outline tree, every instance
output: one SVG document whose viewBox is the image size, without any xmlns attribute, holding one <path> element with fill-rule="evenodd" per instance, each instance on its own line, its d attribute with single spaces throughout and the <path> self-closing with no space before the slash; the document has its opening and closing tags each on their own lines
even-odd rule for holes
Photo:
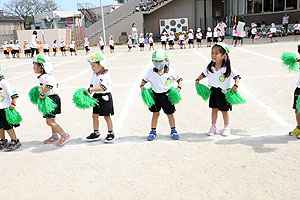
<svg viewBox="0 0 300 200">
<path fill-rule="evenodd" d="M 30 29 L 31 24 L 35 23 L 34 22 L 34 15 L 55 10 L 59 9 L 58 8 L 58 4 L 53 0 L 11 0 L 7 3 L 4 3 L 3 5 L 5 13 L 10 15 L 22 17 L 25 20 L 24 25 L 25 29 Z"/>
</svg>

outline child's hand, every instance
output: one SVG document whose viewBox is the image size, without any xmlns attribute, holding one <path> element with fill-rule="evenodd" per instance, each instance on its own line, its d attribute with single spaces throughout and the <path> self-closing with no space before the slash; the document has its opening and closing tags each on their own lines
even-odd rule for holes
<svg viewBox="0 0 300 200">
<path fill-rule="evenodd" d="M 199 79 L 196 79 L 195 81 L 195 85 L 199 84 L 200 83 Z"/>
<path fill-rule="evenodd" d="M 237 92 L 238 86 L 236 85 L 235 84 L 232 88 L 232 90 L 234 93 Z"/>
<path fill-rule="evenodd" d="M 45 95 L 41 93 L 40 96 L 41 99 L 44 99 L 45 97 Z"/>
<path fill-rule="evenodd" d="M 140 86 L 141 91 L 143 91 L 145 88 L 145 86 L 143 85 Z"/>
<path fill-rule="evenodd" d="M 300 59 L 298 57 L 297 59 L 296 57 L 295 62 L 300 62 Z"/>
<path fill-rule="evenodd" d="M 16 109 L 15 108 L 15 105 L 11 104 L 9 108 L 12 110 Z"/>
</svg>

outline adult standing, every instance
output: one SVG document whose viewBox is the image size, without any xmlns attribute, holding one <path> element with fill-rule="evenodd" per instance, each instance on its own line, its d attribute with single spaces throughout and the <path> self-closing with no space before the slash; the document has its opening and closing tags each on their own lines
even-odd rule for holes
<svg viewBox="0 0 300 200">
<path fill-rule="evenodd" d="M 285 13 L 282 19 L 282 23 L 285 31 L 284 35 L 287 36 L 288 36 L 288 31 L 289 17 L 287 13 Z"/>
<path fill-rule="evenodd" d="M 217 24 L 216 28 L 220 30 L 220 42 L 224 42 L 222 41 L 224 40 L 227 26 L 223 21 L 223 19 L 220 19 L 218 24 Z"/>
<path fill-rule="evenodd" d="M 135 46 L 138 42 L 137 43 L 138 35 L 138 31 L 136 27 L 136 25 L 134 22 L 132 25 L 132 33 L 133 47 L 135 47 Z"/>
<path fill-rule="evenodd" d="M 35 51 L 37 56 L 38 53 L 39 54 L 38 46 L 37 41 L 38 43 L 37 38 L 37 31 L 33 31 L 33 34 L 32 34 L 30 42 L 31 56 L 33 59 L 34 53 Z"/>
<path fill-rule="evenodd" d="M 235 46 L 237 45 L 237 41 L 239 41 L 239 44 L 243 44 L 244 32 L 245 21 L 244 20 L 244 16 L 241 16 L 238 22 L 236 30 L 237 32 L 237 36 L 235 42 Z"/>
</svg>

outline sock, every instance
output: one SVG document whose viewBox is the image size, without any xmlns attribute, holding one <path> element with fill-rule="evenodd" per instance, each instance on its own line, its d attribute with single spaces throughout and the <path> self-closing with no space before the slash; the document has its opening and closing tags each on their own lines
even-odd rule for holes
<svg viewBox="0 0 300 200">
<path fill-rule="evenodd" d="M 224 128 L 229 128 L 229 124 L 224 124 Z"/>
<path fill-rule="evenodd" d="M 156 132 L 156 128 L 152 128 L 150 129 Z"/>
<path fill-rule="evenodd" d="M 67 133 L 63 132 L 65 133 L 61 134 L 61 136 L 67 136 Z"/>
<path fill-rule="evenodd" d="M 57 138 L 58 136 L 59 138 L 58 134 L 59 133 L 52 133 L 52 136 Z"/>
<path fill-rule="evenodd" d="M 216 127 L 216 123 L 212 123 L 212 126 Z"/>
<path fill-rule="evenodd" d="M 98 134 L 99 132 L 99 130 L 94 130 L 94 133 Z"/>
<path fill-rule="evenodd" d="M 171 127 L 171 130 L 175 130 L 175 127 Z"/>
<path fill-rule="evenodd" d="M 113 131 L 108 131 L 108 134 L 113 134 Z"/>
</svg>

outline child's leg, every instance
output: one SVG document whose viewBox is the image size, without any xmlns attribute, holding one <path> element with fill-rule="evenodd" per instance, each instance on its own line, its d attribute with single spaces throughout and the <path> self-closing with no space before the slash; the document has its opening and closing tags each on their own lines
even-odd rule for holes
<svg viewBox="0 0 300 200">
<path fill-rule="evenodd" d="M 51 127 L 53 133 L 57 133 L 61 135 L 64 134 L 64 130 L 60 127 L 60 125 L 56 123 L 55 118 L 46 118 L 46 121 L 47 125 Z"/>
<path fill-rule="evenodd" d="M 300 111 L 299 114 L 297 110 L 295 110 L 296 118 L 297 124 L 299 128 L 300 126 Z"/>
<path fill-rule="evenodd" d="M 113 126 L 112 121 L 110 116 L 104 116 L 104 120 L 105 119 L 107 124 L 108 132 L 112 132 L 113 130 Z"/>
<path fill-rule="evenodd" d="M 222 111 L 223 118 L 224 122 L 225 125 L 229 125 L 229 112 L 227 111 Z"/>
<path fill-rule="evenodd" d="M 17 141 L 16 135 L 14 130 L 12 129 L 8 129 L 10 130 L 6 130 L 9 135 L 11 139 L 12 140 Z"/>
<path fill-rule="evenodd" d="M 156 129 L 158 121 L 158 120 L 160 113 L 158 112 L 153 112 L 153 114 L 151 122 L 151 127 L 152 129 Z"/>
<path fill-rule="evenodd" d="M 217 121 L 218 112 L 218 108 L 212 108 L 212 117 L 211 115 L 212 119 L 212 124 L 214 124 L 215 125 Z"/>
<path fill-rule="evenodd" d="M 0 139 L 5 140 L 5 133 L 3 128 L 1 128 L 0 131 Z"/>
<path fill-rule="evenodd" d="M 173 128 L 175 128 L 175 119 L 173 114 L 167 114 L 167 115 L 169 122 L 171 130 Z"/>
<path fill-rule="evenodd" d="M 94 130 L 99 130 L 99 114 L 94 114 L 92 115 L 93 121 L 93 126 Z"/>
</svg>

